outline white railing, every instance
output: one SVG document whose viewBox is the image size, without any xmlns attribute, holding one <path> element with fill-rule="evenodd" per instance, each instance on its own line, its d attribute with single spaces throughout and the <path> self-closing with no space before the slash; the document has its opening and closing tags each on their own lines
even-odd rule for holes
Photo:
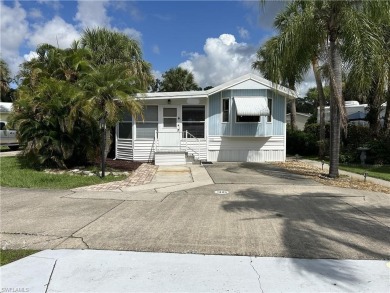
<svg viewBox="0 0 390 293">
<path fill-rule="evenodd" d="M 187 131 L 159 131 L 155 130 L 155 151 L 179 151 L 192 152 L 195 159 L 199 159 L 200 161 L 201 155 L 201 143 L 200 139 L 196 137 Z M 189 145 L 189 139 L 191 142 L 196 141 L 196 146 Z M 183 150 L 182 143 L 184 141 L 184 148 Z"/>
</svg>

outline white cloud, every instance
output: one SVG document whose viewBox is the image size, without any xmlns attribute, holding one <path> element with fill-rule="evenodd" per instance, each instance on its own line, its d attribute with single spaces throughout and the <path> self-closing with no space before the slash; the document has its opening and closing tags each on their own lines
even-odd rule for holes
<svg viewBox="0 0 390 293">
<path fill-rule="evenodd" d="M 41 10 L 36 8 L 33 8 L 29 10 L 28 15 L 30 18 L 35 19 L 39 19 L 43 18 L 43 16 Z"/>
<path fill-rule="evenodd" d="M 196 82 L 202 87 L 209 86 L 207 85 L 215 86 L 250 72 L 252 72 L 251 65 L 255 58 L 257 48 L 254 47 L 245 43 L 237 43 L 234 36 L 229 34 L 223 34 L 216 38 L 208 38 L 204 46 L 204 54 L 196 53 L 181 53 L 189 56 L 188 60 L 178 65 L 194 74 Z"/>
<path fill-rule="evenodd" d="M 103 27 L 117 31 L 120 31 L 141 43 L 142 43 L 142 33 L 137 30 L 133 28 L 127 28 L 121 29 L 111 26 L 111 19 L 108 15 L 107 7 L 110 3 L 109 0 L 90 1 L 80 0 L 78 2 L 78 10 L 74 19 L 79 23 L 78 25 L 81 29 Z M 117 4 L 112 4 L 114 9 L 122 9 L 130 7 L 130 13 L 132 14 L 132 18 L 137 18 L 141 15 L 139 11 L 135 5 L 130 3 Z"/>
<path fill-rule="evenodd" d="M 62 7 L 62 5 L 59 0 L 38 0 L 37 2 L 40 4 L 45 4 L 49 6 L 55 10 L 57 11 L 61 9 Z"/>
<path fill-rule="evenodd" d="M 120 30 L 116 28 L 113 28 L 118 31 L 122 31 L 125 34 L 131 38 L 136 40 L 141 43 L 142 41 L 142 33 L 136 30 L 137 29 L 130 28 L 126 28 L 122 30 Z"/>
<path fill-rule="evenodd" d="M 23 61 L 23 58 L 19 56 L 19 48 L 25 39 L 28 32 L 28 24 L 26 20 L 26 11 L 23 9 L 18 1 L 15 1 L 13 7 L 10 7 L 0 2 L 1 20 L 0 18 L 1 44 L 1 56 L 8 64 L 13 75 L 17 73 L 19 64 Z"/>
<path fill-rule="evenodd" d="M 242 39 L 249 39 L 250 35 L 249 31 L 242 27 L 238 27 L 237 29 L 238 29 L 239 34 Z"/>
<path fill-rule="evenodd" d="M 160 52 L 160 49 L 158 45 L 154 45 L 152 48 L 153 53 L 158 54 L 159 56 Z"/>
<path fill-rule="evenodd" d="M 161 72 L 157 70 L 152 70 L 152 72 L 151 72 L 155 79 L 163 80 L 162 79 L 162 72 Z"/>
<path fill-rule="evenodd" d="M 60 48 L 66 48 L 70 46 L 74 40 L 78 39 L 81 36 L 74 26 L 66 22 L 61 18 L 59 16 L 55 16 L 53 19 L 41 25 L 37 24 L 33 25 L 34 31 L 31 35 L 29 39 L 29 44 L 34 48 L 38 45 L 43 43 L 47 43 Z"/>
<path fill-rule="evenodd" d="M 78 10 L 74 19 L 80 23 L 80 27 L 84 29 L 87 28 L 106 27 L 110 27 L 110 18 L 107 14 L 107 6 L 109 2 L 108 0 L 92 1 L 88 1 L 78 0 Z"/>
<path fill-rule="evenodd" d="M 25 55 L 23 56 L 25 61 L 31 61 L 33 59 L 38 57 L 38 55 L 35 51 L 31 51 L 27 54 L 23 54 Z"/>
<path fill-rule="evenodd" d="M 305 97 L 307 93 L 310 88 L 316 87 L 316 84 L 314 74 L 312 69 L 310 68 L 303 79 L 305 80 L 296 86 L 296 90 L 298 94 L 299 97 Z"/>
</svg>

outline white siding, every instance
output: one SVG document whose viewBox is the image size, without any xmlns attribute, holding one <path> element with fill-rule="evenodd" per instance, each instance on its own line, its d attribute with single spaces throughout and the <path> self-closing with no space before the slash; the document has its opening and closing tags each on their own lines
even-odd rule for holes
<svg viewBox="0 0 390 293">
<path fill-rule="evenodd" d="M 116 158 L 118 159 L 129 160 L 133 160 L 133 141 L 130 139 L 123 139 L 117 138 L 116 147 Z"/>
<path fill-rule="evenodd" d="M 155 165 L 161 166 L 162 165 L 185 165 L 186 161 L 185 152 L 156 152 L 155 155 Z"/>
<path fill-rule="evenodd" d="M 134 149 L 133 160 L 136 161 L 146 162 L 150 162 L 154 160 L 154 140 L 135 140 L 134 143 Z"/>
<path fill-rule="evenodd" d="M 243 137 L 239 138 L 223 137 L 209 137 L 209 143 L 208 160 L 213 161 L 223 161 L 246 162 L 261 162 L 280 161 L 284 161 L 284 136 L 274 136 L 267 138 L 257 138 Z"/>
</svg>

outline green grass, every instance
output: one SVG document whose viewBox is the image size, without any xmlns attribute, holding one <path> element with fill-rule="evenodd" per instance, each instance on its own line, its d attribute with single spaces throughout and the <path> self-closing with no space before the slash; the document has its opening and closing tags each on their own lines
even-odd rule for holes
<svg viewBox="0 0 390 293">
<path fill-rule="evenodd" d="M 32 254 L 33 254 L 40 251 L 38 250 L 23 250 L 19 249 L 21 250 L 0 250 L 0 266 L 2 266 L 17 260 L 25 257 Z"/>
<path fill-rule="evenodd" d="M 16 157 L 2 157 L 0 160 L 0 186 L 7 187 L 33 188 L 54 189 L 70 189 L 83 186 L 105 183 L 114 181 L 123 180 L 125 176 L 116 177 L 112 176 L 107 176 L 103 179 L 96 176 L 82 176 L 63 174 L 50 174 L 27 168 L 23 168 Z"/>
<path fill-rule="evenodd" d="M 371 166 L 364 166 L 366 167 L 360 166 L 356 166 L 340 165 L 339 168 L 346 171 L 355 173 L 363 175 L 365 171 L 369 175 L 367 176 L 371 177 L 385 180 L 390 181 L 390 166 L 379 166 L 375 167 Z"/>
</svg>

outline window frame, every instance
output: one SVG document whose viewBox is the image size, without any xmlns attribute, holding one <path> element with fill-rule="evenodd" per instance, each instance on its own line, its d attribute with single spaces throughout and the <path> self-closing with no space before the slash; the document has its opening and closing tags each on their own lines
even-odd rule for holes
<svg viewBox="0 0 390 293">
<path fill-rule="evenodd" d="M 267 105 L 269 109 L 270 114 L 265 117 L 267 117 L 266 120 L 267 123 L 272 123 L 273 121 L 273 98 L 267 98 Z"/>
<path fill-rule="evenodd" d="M 158 130 L 159 125 L 158 116 L 159 116 L 158 111 L 158 105 L 146 105 L 146 109 L 148 107 L 156 107 L 157 109 L 157 120 L 155 121 L 150 120 L 140 121 L 136 121 L 136 132 L 135 139 L 150 140 L 154 140 L 155 138 L 153 134 L 153 137 L 139 137 L 138 126 L 138 125 L 142 124 L 146 124 L 148 123 L 152 124 L 156 124 L 156 129 L 154 130 Z"/>
<path fill-rule="evenodd" d="M 230 123 L 230 111 L 231 107 L 230 102 L 230 98 L 228 97 L 226 98 L 221 98 L 221 119 L 222 123 Z M 224 121 L 224 112 L 227 110 L 224 110 L 224 100 L 227 100 L 227 107 L 228 105 L 227 114 L 227 121 Z"/>
<path fill-rule="evenodd" d="M 198 123 L 196 124 L 202 123 L 203 125 L 203 136 L 201 137 L 195 137 L 199 139 L 203 138 L 203 140 L 206 136 L 206 105 L 182 105 L 182 119 L 181 124 L 182 122 L 183 136 L 185 131 L 184 129 L 184 125 L 194 123 Z M 183 110 L 187 107 L 202 107 L 204 111 L 204 120 L 202 121 L 195 120 L 191 121 L 185 121 L 184 119 Z"/>
<path fill-rule="evenodd" d="M 131 120 L 127 119 L 125 114 L 123 117 L 124 117 L 123 120 L 118 122 L 117 125 L 117 139 L 129 139 L 133 140 L 134 134 L 134 128 L 133 130 L 134 122 L 134 117 L 130 114 L 132 113 L 128 113 Z M 124 138 L 120 137 L 120 124 L 131 124 L 131 138 Z"/>
</svg>

